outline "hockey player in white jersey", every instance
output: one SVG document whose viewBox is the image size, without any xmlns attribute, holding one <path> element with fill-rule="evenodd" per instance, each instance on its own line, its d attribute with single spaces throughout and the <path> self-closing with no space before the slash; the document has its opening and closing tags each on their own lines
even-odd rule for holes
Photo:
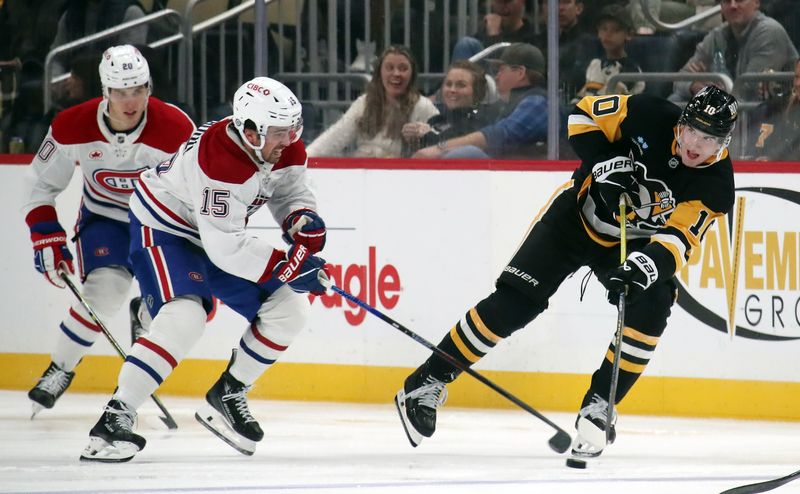
<svg viewBox="0 0 800 494">
<path fill-rule="evenodd" d="M 83 195 L 74 237 L 79 273 L 83 283 L 83 296 L 103 320 L 113 316 L 127 297 L 132 279 L 132 271 L 128 258 L 129 245 L 128 206 L 134 183 L 141 171 L 154 166 L 170 157 L 194 130 L 194 125 L 182 111 L 151 96 L 151 77 L 146 59 L 132 45 L 110 47 L 103 53 L 99 66 L 103 95 L 68 109 L 57 115 L 30 166 L 25 179 L 25 204 L 21 207 L 33 241 L 35 267 L 53 285 L 63 288 L 64 284 L 57 272 L 61 265 L 74 274 L 73 258 L 67 245 L 67 234 L 58 219 L 55 207 L 57 197 L 68 185 L 78 164 L 83 175 Z M 41 378 L 28 394 L 33 403 L 33 417 L 44 408 L 51 408 L 71 383 L 77 365 L 102 332 L 81 304 L 76 301 L 60 325 L 50 363 Z"/>
<path fill-rule="evenodd" d="M 154 392 L 202 336 L 213 295 L 249 321 L 225 371 L 207 393 L 205 405 L 195 414 L 198 421 L 242 454 L 252 455 L 264 434 L 248 407 L 246 394 L 256 379 L 274 363 L 305 325 L 311 307 L 306 292 L 324 293 L 319 277 L 326 277 L 324 260 L 313 256 L 325 246 L 326 226 L 316 211 L 316 200 L 307 183 L 305 146 L 299 138 L 302 131 L 301 105 L 294 94 L 280 82 L 261 76 L 242 85 L 234 95 L 232 117 L 202 125 L 170 161 L 143 173 L 131 201 L 131 260 L 142 291 L 142 298 L 153 319 L 147 334 L 136 340 L 119 374 L 118 386 L 96 425 L 90 430 L 90 442 L 80 457 L 84 461 L 127 462 L 147 444 L 144 438 L 133 431 L 138 408 Z M 290 250 L 285 252 L 246 232 L 247 218 L 265 204 L 282 229 Z"/>
</svg>

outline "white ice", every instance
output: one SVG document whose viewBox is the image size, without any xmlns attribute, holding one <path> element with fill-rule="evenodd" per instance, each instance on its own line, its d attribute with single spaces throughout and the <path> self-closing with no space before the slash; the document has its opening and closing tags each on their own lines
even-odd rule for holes
<svg viewBox="0 0 800 494">
<path fill-rule="evenodd" d="M 800 446 L 797 423 L 644 417 L 621 414 L 617 441 L 584 471 L 565 468 L 565 456 L 552 452 L 546 443 L 554 431 L 522 410 L 483 410 L 443 407 L 435 436 L 414 449 L 409 445 L 391 402 L 380 405 L 271 401 L 251 401 L 251 408 L 266 433 L 253 457 L 242 456 L 204 429 L 193 417 L 199 398 L 160 397 L 178 422 L 179 430 L 170 433 L 162 423 L 152 402 L 140 408 L 138 431 L 148 439 L 147 447 L 128 463 L 114 464 L 83 463 L 77 460 L 108 396 L 66 393 L 52 410 L 45 410 L 31 422 L 29 402 L 22 391 L 0 391 L 0 492 L 55 493 L 277 493 L 459 493 L 635 494 L 717 493 L 736 486 L 782 476 L 800 468 Z M 559 425 L 572 433 L 573 414 L 546 414 Z M 800 492 L 800 480 L 774 491 L 785 494 Z"/>
</svg>

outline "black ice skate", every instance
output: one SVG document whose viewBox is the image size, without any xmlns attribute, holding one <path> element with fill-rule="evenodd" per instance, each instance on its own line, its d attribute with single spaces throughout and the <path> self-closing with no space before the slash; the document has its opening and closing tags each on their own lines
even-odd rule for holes
<svg viewBox="0 0 800 494">
<path fill-rule="evenodd" d="M 46 408 L 50 409 L 70 385 L 75 375 L 75 372 L 66 372 L 53 362 L 51 363 L 37 383 L 28 393 L 28 398 L 33 401 L 31 420 L 41 411 Z"/>
<path fill-rule="evenodd" d="M 146 309 L 142 307 L 142 301 L 141 297 L 137 297 L 130 300 L 129 310 L 131 329 L 131 345 L 140 337 L 146 334 L 147 332 L 142 323 L 141 316 L 140 317 L 141 311 Z"/>
<path fill-rule="evenodd" d="M 206 404 L 197 411 L 195 415 L 196 419 L 218 437 L 239 452 L 246 455 L 253 455 L 256 448 L 256 443 L 262 440 L 264 434 L 258 423 L 249 410 L 246 394 L 251 389 L 237 380 L 228 372 L 236 356 L 236 350 L 234 350 L 230 363 L 219 379 L 206 394 Z"/>
<path fill-rule="evenodd" d="M 405 379 L 404 387 L 396 394 L 395 402 L 403 427 L 410 442 L 413 447 L 419 446 L 424 437 L 431 437 L 435 431 L 437 409 L 445 403 L 447 396 L 446 383 L 428 374 L 427 365 L 423 365 Z"/>
<path fill-rule="evenodd" d="M 615 425 L 617 418 L 616 407 L 614 410 L 608 440 L 606 442 L 606 426 L 608 415 L 608 401 L 596 393 L 584 399 L 584 405 L 579 412 L 576 422 L 577 433 L 572 445 L 571 455 L 577 458 L 593 458 L 599 456 L 607 444 L 613 443 L 616 437 Z"/>
<path fill-rule="evenodd" d="M 126 462 L 133 458 L 135 454 L 144 448 L 146 443 L 146 439 L 132 431 L 137 416 L 136 412 L 120 401 L 112 399 L 105 408 L 102 416 L 89 433 L 90 443 L 84 450 L 80 457 L 80 461 L 113 462 Z"/>
</svg>

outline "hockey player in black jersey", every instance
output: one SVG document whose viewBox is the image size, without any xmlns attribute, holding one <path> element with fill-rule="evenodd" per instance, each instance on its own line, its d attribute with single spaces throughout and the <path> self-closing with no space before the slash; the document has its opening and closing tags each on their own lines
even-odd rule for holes
<svg viewBox="0 0 800 494">
<path fill-rule="evenodd" d="M 582 162 L 569 181 L 557 190 L 496 282 L 496 290 L 470 309 L 437 346 L 467 365 L 476 363 L 501 340 L 527 324 L 548 307 L 548 300 L 566 278 L 582 266 L 589 266 L 607 289 L 614 305 L 627 286 L 626 313 L 616 404 L 622 400 L 645 369 L 656 348 L 676 296 L 675 275 L 698 246 L 710 225 L 732 208 L 734 200 L 733 168 L 727 151 L 737 114 L 737 103 L 733 96 L 711 85 L 696 94 L 684 110 L 663 99 L 645 95 L 590 96 L 579 101 L 569 118 L 569 141 Z M 405 430 L 413 447 L 435 432 L 436 412 L 446 399 L 446 384 L 454 380 L 460 371 L 434 354 L 408 377 L 395 400 Z M 591 457 L 599 455 L 607 444 L 605 431 L 614 352 L 613 340 L 584 397 L 576 422 L 577 433 L 572 451 L 575 456 Z M 623 194 L 628 204 L 627 231 L 629 257 L 619 266 L 620 225 L 618 203 Z M 614 441 L 614 415 L 609 442 Z"/>
</svg>

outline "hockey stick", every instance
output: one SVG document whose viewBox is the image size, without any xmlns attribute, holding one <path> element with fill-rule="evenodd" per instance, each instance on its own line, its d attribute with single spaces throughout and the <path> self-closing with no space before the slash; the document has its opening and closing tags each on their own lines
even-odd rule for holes
<svg viewBox="0 0 800 494">
<path fill-rule="evenodd" d="M 610 440 L 613 414 L 616 400 L 616 393 L 618 385 L 622 340 L 624 328 L 626 297 L 627 286 L 624 291 L 620 292 L 617 307 L 618 311 L 618 315 L 614 340 L 614 359 L 612 365 L 612 371 L 608 404 L 606 425 L 605 432 L 607 445 Z M 626 201 L 623 194 L 619 202 L 620 226 L 620 265 L 624 264 L 627 256 L 626 221 Z"/>
<path fill-rule="evenodd" d="M 102 332 L 122 359 L 125 360 L 127 356 L 124 351 L 114 337 L 108 330 L 74 284 L 65 270 L 59 270 L 59 275 L 84 308 L 89 314 L 92 319 L 100 328 Z M 150 396 L 164 415 L 159 417 L 171 431 L 178 428 L 177 424 L 160 399 L 153 392 Z"/>
<path fill-rule="evenodd" d="M 536 410 L 512 394 L 482 375 L 459 361 L 448 353 L 440 349 L 424 338 L 358 298 L 336 286 L 326 277 L 320 277 L 320 283 L 361 307 L 430 350 L 445 361 L 463 371 L 527 412 L 533 415 L 557 431 L 555 435 L 548 441 L 550 448 L 559 453 L 564 453 L 569 447 L 572 441 L 570 435 L 553 422 Z"/>
<path fill-rule="evenodd" d="M 784 485 L 790 482 L 800 478 L 800 470 L 780 478 L 742 486 L 729 489 L 720 494 L 753 494 L 760 493 L 772 490 Z"/>
</svg>

